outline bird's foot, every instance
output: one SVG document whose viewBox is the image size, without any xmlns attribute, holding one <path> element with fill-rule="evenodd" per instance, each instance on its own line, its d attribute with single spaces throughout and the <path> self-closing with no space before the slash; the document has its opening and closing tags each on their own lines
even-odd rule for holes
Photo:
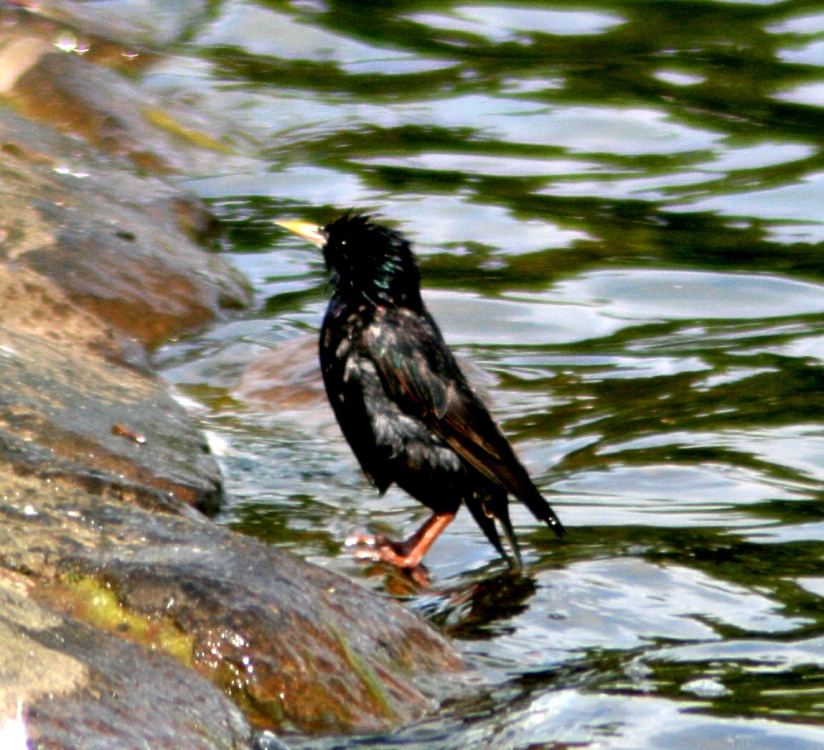
<svg viewBox="0 0 824 750">
<path fill-rule="evenodd" d="M 394 542 L 381 535 L 373 537 L 363 536 L 357 536 L 350 538 L 354 540 L 353 545 L 347 539 L 347 546 L 357 545 L 363 547 L 363 554 L 355 553 L 363 559 L 382 561 L 406 569 L 412 569 L 417 567 L 426 553 L 437 538 L 454 518 L 455 513 L 434 513 L 411 538 L 403 542 Z"/>
<path fill-rule="evenodd" d="M 416 550 L 410 550 L 410 542 L 395 542 L 382 535 L 371 536 L 367 535 L 355 535 L 348 538 L 345 543 L 346 547 L 354 548 L 353 555 L 356 559 L 376 563 L 385 563 L 401 569 L 405 573 L 418 585 L 425 588 L 431 584 L 431 577 L 426 567 L 420 563 L 420 553 Z"/>
<path fill-rule="evenodd" d="M 407 543 L 393 541 L 382 535 L 355 535 L 348 538 L 345 543 L 346 547 L 355 548 L 353 554 L 355 558 L 375 562 L 384 562 L 402 568 L 415 568 L 420 561 L 418 555 L 410 554 Z"/>
</svg>

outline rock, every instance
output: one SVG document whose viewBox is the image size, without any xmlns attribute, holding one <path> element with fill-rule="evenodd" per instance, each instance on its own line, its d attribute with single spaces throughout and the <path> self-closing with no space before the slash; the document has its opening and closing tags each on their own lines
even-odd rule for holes
<svg viewBox="0 0 824 750">
<path fill-rule="evenodd" d="M 0 585 L 0 716 L 22 721 L 21 734 L 25 733 L 32 747 L 47 747 L 53 750 L 100 747 L 211 750 L 252 748 L 252 730 L 241 712 L 208 681 L 162 653 L 153 653 L 69 618 L 59 616 L 30 601 L 23 593 L 7 588 L 15 584 L 7 575 Z M 24 750 L 25 745 L 8 745 L 4 736 L 4 750 Z"/>
<path fill-rule="evenodd" d="M 419 684 L 429 676 L 461 668 L 448 643 L 414 614 L 351 583 L 251 538 L 239 536 L 186 510 L 185 502 L 214 507 L 219 490 L 220 476 L 193 423 L 153 377 L 101 356 L 116 353 L 116 343 L 93 316 L 72 306 L 51 283 L 31 272 L 0 266 L 0 435 L 0 566 L 49 583 L 31 594 L 50 607 L 123 636 L 132 636 L 147 648 L 164 649 L 212 680 L 243 707 L 254 722 L 264 728 L 294 727 L 307 732 L 381 729 L 419 717 L 435 704 Z M 142 444 L 112 428 L 116 424 L 146 439 Z"/>
<path fill-rule="evenodd" d="M 218 748 L 275 747 L 272 730 L 315 732 L 372 732 L 416 719 L 433 708 L 463 664 L 437 630 L 396 603 L 265 544 L 219 527 L 197 510 L 214 511 L 219 504 L 222 478 L 199 430 L 149 367 L 145 350 L 249 302 L 245 281 L 218 255 L 203 251 L 213 226 L 203 204 L 158 175 L 244 157 L 226 152 L 220 128 L 201 127 L 200 119 L 145 94 L 135 84 L 92 63 L 94 51 L 81 58 L 53 51 L 54 26 L 0 6 L 0 95 L 17 107 L 17 114 L 0 106 L 0 411 L 0 653 L 0 711 L 19 740 L 24 727 L 37 747 Z M 69 0 L 56 0 L 50 7 L 71 8 Z M 266 731 L 253 738 L 249 722 Z"/>
<path fill-rule="evenodd" d="M 36 477 L 17 475 L 8 462 L 0 462 L 0 559 L 3 568 L 39 582 L 30 593 L 41 605 L 133 641 L 152 651 L 163 650 L 207 677 L 242 707 L 255 725 L 266 729 L 297 729 L 304 732 L 376 731 L 418 718 L 435 706 L 440 695 L 429 683 L 442 682 L 463 667 L 446 640 L 413 613 L 344 579 L 254 539 L 244 537 L 199 518 L 157 513 L 90 493 L 57 479 L 46 486 Z"/>
<path fill-rule="evenodd" d="M 273 411 L 296 413 L 302 423 L 316 427 L 335 423 L 334 415 L 327 398 L 319 365 L 317 337 L 303 335 L 274 345 L 260 354 L 244 369 L 232 391 L 236 398 Z M 495 380 L 489 373 L 470 360 L 459 356 L 459 365 L 469 381 L 485 401 L 490 401 L 494 394 L 489 391 Z"/>
<path fill-rule="evenodd" d="M 246 367 L 233 391 L 233 395 L 242 400 L 265 406 L 274 411 L 297 411 L 304 415 L 317 412 L 318 420 L 334 423 L 334 416 L 327 398 L 319 365 L 317 337 L 301 336 L 279 344 L 259 356 Z"/>
<path fill-rule="evenodd" d="M 192 27 L 207 18 L 211 8 L 206 0 L 189 0 L 185 2 L 168 3 L 163 0 L 141 0 L 123 3 L 90 4 L 68 0 L 38 0 L 37 4 L 32 4 L 31 11 L 41 16 L 68 24 L 78 29 L 82 35 L 90 34 L 125 44 L 158 47 L 163 47 L 184 39 Z"/>
<path fill-rule="evenodd" d="M 396 604 L 270 546 L 215 525 L 183 503 L 213 506 L 219 493 L 220 477 L 197 429 L 156 378 L 116 361 L 117 342 L 93 315 L 76 308 L 50 282 L 27 270 L 0 265 L 0 534 L 0 569 L 37 583 L 29 593 L 42 605 L 122 637 L 131 637 L 145 649 L 165 651 L 209 679 L 235 701 L 256 725 L 265 729 L 296 728 L 306 732 L 373 731 L 418 718 L 435 705 L 425 685 L 429 679 L 460 670 L 461 664 L 446 641 L 424 622 Z"/>
<path fill-rule="evenodd" d="M 210 322 L 225 309 L 242 307 L 249 301 L 249 290 L 242 278 L 221 256 L 205 252 L 190 236 L 203 233 L 210 220 L 199 200 L 155 178 L 139 177 L 123 170 L 116 170 L 59 134 L 47 132 L 0 108 L 0 194 L 5 208 L 0 220 L 0 252 L 4 258 L 33 269 L 56 282 L 70 298 L 126 334 L 152 348 L 164 340 Z"/>
<path fill-rule="evenodd" d="M 5 210 L 0 218 L 0 254 L 55 280 L 69 297 L 149 348 L 210 322 L 226 310 L 247 306 L 251 294 L 245 280 L 219 255 L 202 251 L 214 231 L 213 222 L 201 200 L 144 170 L 166 172 L 180 168 L 203 168 L 227 157 L 217 139 L 206 136 L 194 126 L 204 118 L 166 107 L 115 72 L 99 68 L 84 58 L 55 51 L 42 28 L 18 13 L 0 12 L 5 45 L 0 46 L 0 93 L 20 111 L 45 120 L 56 119 L 71 137 L 0 108 L 0 195 Z M 78 134 L 108 151 L 98 152 Z"/>
<path fill-rule="evenodd" d="M 59 123 L 59 130 L 79 135 L 105 153 L 126 159 L 143 170 L 157 174 L 185 172 L 194 173 L 220 158 L 225 160 L 233 155 L 235 148 L 232 141 L 201 116 L 150 96 L 117 73 L 94 65 L 81 57 L 52 49 L 41 52 L 28 68 L 22 71 L 9 93 L 20 113 L 35 120 Z"/>
<path fill-rule="evenodd" d="M 94 33 L 65 27 L 0 4 L 0 93 L 24 117 L 50 125 L 63 132 L 80 136 L 103 154 L 124 159 L 144 172 L 156 174 L 183 173 L 190 174 L 214 173 L 221 168 L 236 168 L 252 165 L 255 142 L 247 133 L 239 131 L 232 120 L 151 93 L 120 73 L 123 69 L 134 70 L 158 62 L 159 55 L 131 46 L 116 44 Z M 71 16 L 70 10 L 76 11 L 76 22 L 90 16 L 81 3 L 67 1 L 38 6 L 36 10 L 56 16 Z M 96 9 L 95 31 L 102 33 L 113 29 L 100 22 L 106 10 Z"/>
<path fill-rule="evenodd" d="M 220 472 L 194 422 L 170 396 L 162 381 L 111 360 L 118 352 L 117 344 L 94 317 L 72 306 L 59 289 L 33 273 L 0 265 L 0 451 L 17 469 L 47 479 L 61 477 L 79 486 L 156 505 L 166 504 L 166 492 L 182 502 L 213 513 L 219 506 L 221 495 Z"/>
</svg>

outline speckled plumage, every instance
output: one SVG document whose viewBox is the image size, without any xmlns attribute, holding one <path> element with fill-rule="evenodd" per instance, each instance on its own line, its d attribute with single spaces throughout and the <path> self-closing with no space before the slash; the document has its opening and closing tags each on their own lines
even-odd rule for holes
<svg viewBox="0 0 824 750">
<path fill-rule="evenodd" d="M 511 546 L 516 565 L 520 566 L 520 556 L 509 518 L 507 499 L 510 493 L 526 504 L 535 516 L 561 536 L 563 527 L 528 475 L 490 415 L 467 382 L 434 321 L 421 300 L 419 267 L 407 241 L 397 232 L 373 223 L 369 217 L 348 214 L 323 228 L 325 260 L 332 276 L 333 291 L 320 334 L 320 358 L 327 394 L 343 432 L 367 476 L 382 493 L 394 482 L 437 514 L 454 514 L 464 502 L 496 550 L 505 555 L 494 520 L 499 519 Z"/>
</svg>

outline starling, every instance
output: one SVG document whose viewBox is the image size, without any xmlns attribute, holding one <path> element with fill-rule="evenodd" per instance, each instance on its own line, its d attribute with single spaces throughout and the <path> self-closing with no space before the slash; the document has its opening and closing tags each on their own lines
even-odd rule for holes
<svg viewBox="0 0 824 750">
<path fill-rule="evenodd" d="M 499 521 L 512 553 L 511 565 L 520 571 L 522 563 L 508 511 L 508 494 L 516 497 L 559 536 L 565 534 L 562 524 L 529 477 L 504 435 L 467 381 L 421 298 L 419 268 L 409 242 L 399 233 L 373 222 L 367 215 L 348 214 L 321 228 L 303 222 L 287 221 L 276 223 L 321 247 L 331 276 L 332 293 L 320 333 L 320 364 L 327 394 L 343 433 L 371 483 L 383 494 L 393 482 L 434 512 L 430 519 L 408 541 L 370 540 L 374 548 L 362 555 L 413 570 L 464 502 L 492 545 L 506 558 L 495 522 Z"/>
</svg>

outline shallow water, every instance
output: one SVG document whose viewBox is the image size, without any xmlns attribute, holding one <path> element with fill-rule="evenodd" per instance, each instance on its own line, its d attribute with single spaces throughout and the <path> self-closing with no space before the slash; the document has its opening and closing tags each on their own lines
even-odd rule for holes
<svg viewBox="0 0 824 750">
<path fill-rule="evenodd" d="M 148 71 L 147 84 L 228 115 L 261 146 L 247 166 L 186 181 L 209 200 L 228 226 L 227 251 L 255 283 L 261 303 L 251 314 L 159 352 L 164 372 L 193 402 L 221 453 L 230 498 L 222 520 L 371 586 L 403 593 L 412 606 L 447 630 L 478 670 L 464 694 L 422 724 L 376 739 L 289 740 L 294 747 L 537 748 L 824 748 L 824 263 L 824 10 L 815 2 L 720 2 L 433 3 L 257 2 L 229 1 L 192 27 L 178 58 Z M 570 533 L 560 542 L 519 507 L 512 510 L 531 576 L 513 581 L 465 512 L 426 558 L 434 582 L 427 592 L 353 560 L 342 545 L 347 536 L 372 528 L 403 536 L 427 514 L 399 491 L 380 499 L 365 482 L 322 401 L 312 395 L 271 408 L 240 396 L 236 386 L 249 365 L 284 344 L 316 336 L 327 293 L 319 255 L 270 225 L 278 216 L 326 221 L 348 208 L 375 211 L 413 238 L 422 261 L 426 300 Z"/>
</svg>

